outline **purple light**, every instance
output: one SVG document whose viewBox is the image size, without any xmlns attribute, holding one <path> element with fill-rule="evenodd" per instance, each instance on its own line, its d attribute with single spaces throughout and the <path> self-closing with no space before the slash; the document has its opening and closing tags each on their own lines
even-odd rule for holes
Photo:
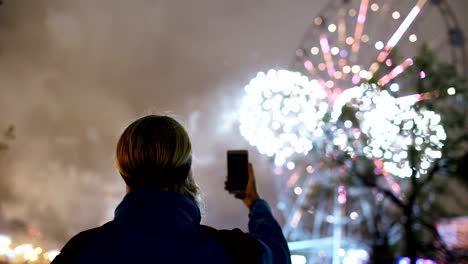
<svg viewBox="0 0 468 264">
<path fill-rule="evenodd" d="M 306 60 L 304 63 L 304 67 L 309 71 L 313 71 L 314 69 L 313 63 L 309 60 Z"/>
<path fill-rule="evenodd" d="M 392 60 L 391 59 L 387 59 L 386 62 L 385 62 L 388 67 L 391 67 L 392 65 Z"/>
<path fill-rule="evenodd" d="M 428 259 L 417 258 L 416 260 L 416 264 L 436 264 L 436 262 L 432 260 Z M 410 264 L 410 258 L 406 257 L 402 257 L 398 259 L 397 263 L 400 264 Z"/>
<path fill-rule="evenodd" d="M 420 71 L 419 75 L 420 79 L 422 79 L 426 78 L 426 74 L 425 71 Z"/>
<path fill-rule="evenodd" d="M 339 204 L 345 204 L 347 200 L 346 196 L 341 194 L 338 196 L 338 200 Z"/>
<path fill-rule="evenodd" d="M 357 84 L 361 81 L 360 80 L 359 74 L 358 76 L 357 74 L 353 76 L 352 79 L 353 84 Z"/>
<path fill-rule="evenodd" d="M 321 37 L 320 39 L 320 43 L 322 50 L 323 53 L 327 53 L 330 52 L 330 48 L 328 40 L 326 37 Z"/>
<path fill-rule="evenodd" d="M 398 261 L 398 264 L 410 264 L 410 259 L 407 257 L 402 257 L 404 258 L 400 258 Z"/>
<path fill-rule="evenodd" d="M 348 55 L 348 54 L 347 50 L 341 50 L 339 53 L 339 54 L 342 58 L 346 58 Z"/>
</svg>

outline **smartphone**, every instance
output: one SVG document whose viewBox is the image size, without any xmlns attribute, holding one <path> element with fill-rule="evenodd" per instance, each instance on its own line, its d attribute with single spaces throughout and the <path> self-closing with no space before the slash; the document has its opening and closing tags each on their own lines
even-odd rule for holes
<svg viewBox="0 0 468 264">
<path fill-rule="evenodd" d="M 231 193 L 237 194 L 241 196 L 245 195 L 245 192 L 248 180 L 248 150 L 227 150 L 227 168 L 228 172 L 227 176 L 226 189 Z"/>
</svg>

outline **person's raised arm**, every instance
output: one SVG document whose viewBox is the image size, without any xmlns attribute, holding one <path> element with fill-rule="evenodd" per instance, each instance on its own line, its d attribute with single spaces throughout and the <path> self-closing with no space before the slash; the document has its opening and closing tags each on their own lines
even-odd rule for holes
<svg viewBox="0 0 468 264">
<path fill-rule="evenodd" d="M 253 164 L 249 163 L 248 170 L 249 177 L 245 193 L 245 197 L 242 198 L 238 197 L 237 198 L 242 200 L 244 204 L 250 209 L 249 218 L 249 223 L 248 225 L 250 234 L 262 242 L 268 251 L 271 251 L 272 263 L 291 263 L 290 254 L 286 239 L 283 234 L 280 226 L 273 216 L 269 206 L 265 200 L 261 199 L 257 191 L 255 178 L 252 165 Z"/>
</svg>

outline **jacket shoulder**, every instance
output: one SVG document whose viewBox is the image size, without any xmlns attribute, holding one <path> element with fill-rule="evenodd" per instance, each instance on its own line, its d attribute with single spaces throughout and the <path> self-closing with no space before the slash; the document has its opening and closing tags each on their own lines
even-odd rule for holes
<svg viewBox="0 0 468 264">
<path fill-rule="evenodd" d="M 80 232 L 69 240 L 61 250 L 59 255 L 55 258 L 51 264 L 72 263 L 72 259 L 73 259 L 78 255 L 81 250 L 100 234 L 103 230 L 107 228 L 111 225 L 112 221 L 110 221 L 102 226 Z"/>
<path fill-rule="evenodd" d="M 231 230 L 218 230 L 214 228 L 200 224 L 200 228 L 220 242 L 223 246 L 233 258 L 236 263 L 250 264 L 251 263 L 261 263 L 263 253 L 263 249 L 260 242 L 255 238 L 249 234 L 243 232 L 238 228 Z"/>
</svg>

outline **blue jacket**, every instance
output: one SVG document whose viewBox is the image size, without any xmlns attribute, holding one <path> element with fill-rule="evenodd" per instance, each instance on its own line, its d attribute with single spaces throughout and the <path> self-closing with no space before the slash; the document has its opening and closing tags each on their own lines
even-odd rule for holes
<svg viewBox="0 0 468 264">
<path fill-rule="evenodd" d="M 65 254 L 59 254 L 52 263 L 56 264 L 65 263 L 208 263 L 233 263 L 233 257 L 228 252 L 225 246 L 217 239 L 200 227 L 201 216 L 199 208 L 193 200 L 182 194 L 171 192 L 147 190 L 128 193 L 116 209 L 114 220 L 101 227 L 82 232 L 71 239 L 63 248 L 62 252 L 76 252 L 76 254 L 67 254 L 65 262 Z M 268 205 L 264 200 L 258 199 L 251 205 L 249 216 L 249 238 L 254 237 L 260 241 L 261 254 L 261 263 L 290 263 L 290 254 L 280 226 L 274 218 Z M 76 241 L 82 241 L 85 236 L 85 243 Z"/>
</svg>

